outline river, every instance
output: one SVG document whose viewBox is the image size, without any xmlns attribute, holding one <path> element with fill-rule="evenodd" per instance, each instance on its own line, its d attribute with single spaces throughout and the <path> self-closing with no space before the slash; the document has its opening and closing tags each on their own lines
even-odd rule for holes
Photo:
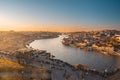
<svg viewBox="0 0 120 80">
<path fill-rule="evenodd" d="M 114 56 L 109 56 L 103 55 L 99 53 L 95 52 L 90 52 L 82 50 L 79 48 L 75 48 L 63 45 L 61 42 L 61 39 L 64 37 L 66 37 L 66 35 L 61 35 L 57 38 L 47 39 L 36 40 L 31 43 L 30 44 L 31 47 L 35 49 L 44 50 L 46 50 L 52 54 L 56 56 L 55 57 L 56 59 L 60 59 L 73 65 L 76 64 L 87 64 L 90 68 L 94 68 L 98 70 L 103 70 L 107 68 L 109 70 L 111 70 L 116 67 L 120 67 L 120 57 Z"/>
</svg>

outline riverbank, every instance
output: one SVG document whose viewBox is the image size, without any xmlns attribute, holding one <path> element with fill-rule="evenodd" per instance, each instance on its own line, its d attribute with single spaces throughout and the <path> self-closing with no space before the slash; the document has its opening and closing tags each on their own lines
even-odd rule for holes
<svg viewBox="0 0 120 80">
<path fill-rule="evenodd" d="M 0 32 L 0 51 L 8 52 L 8 53 L 22 48 L 26 48 L 26 44 L 27 45 L 32 41 L 37 39 L 41 39 L 54 38 L 59 37 L 57 36 L 61 33 L 53 32 L 14 32 L 8 31 L 10 32 Z"/>
<path fill-rule="evenodd" d="M 62 39 L 62 44 L 64 44 L 64 45 L 76 48 L 79 48 L 85 51 L 89 51 L 87 52 L 91 51 L 99 53 L 105 55 L 118 56 L 120 56 L 120 53 L 118 52 L 113 51 L 113 49 L 111 47 L 112 50 L 109 49 L 109 47 L 100 47 L 95 45 L 94 47 L 94 45 L 91 47 L 86 47 L 85 44 L 87 43 L 77 43 L 73 44 L 66 42 L 63 40 Z"/>
<path fill-rule="evenodd" d="M 83 80 L 81 79 L 90 80 L 103 80 L 103 78 L 105 78 L 109 76 L 108 74 L 112 74 L 111 75 L 120 70 L 118 69 L 112 72 L 114 73 L 108 72 L 110 71 L 103 73 L 105 72 L 100 72 L 94 69 L 90 69 L 85 65 L 76 65 L 74 66 L 68 63 L 58 59 L 54 59 L 54 55 L 51 55 L 51 53 L 49 53 L 43 50 L 36 50 L 31 48 L 27 48 L 26 45 L 29 45 L 30 42 L 34 40 L 39 39 L 52 38 L 57 37 L 59 36 L 55 34 L 57 33 L 47 33 L 47 36 L 45 32 L 43 36 L 43 34 L 44 33 L 33 33 L 27 34 L 25 32 L 21 33 L 23 34 L 14 32 L 10 33 L 12 32 L 5 34 L 4 32 L 4 36 L 0 37 L 2 38 L 1 43 L 10 41 L 8 46 L 5 46 L 8 47 L 4 49 L 6 50 L 1 50 L 0 53 L 1 51 L 0 57 L 3 59 L 9 60 L 13 62 L 16 62 L 20 64 L 25 67 L 24 69 L 20 70 L 20 74 L 21 73 L 20 75 L 18 73 L 19 71 L 17 71 L 17 74 L 20 76 L 21 75 L 21 79 L 24 78 L 24 79 L 28 78 L 28 80 L 32 80 L 36 79 L 37 80 L 41 79 L 48 80 L 66 80 L 64 79 L 71 80 Z M 45 71 L 47 72 L 45 74 L 41 73 L 41 69 Z M 10 74 L 8 73 L 0 73 L 3 74 Z M 12 76 L 17 76 L 13 74 Z M 8 44 L 6 43 L 5 43 L 5 45 Z M 14 42 L 12 43 L 10 43 L 10 42 Z M 4 47 L 0 47 L 3 48 L 5 48 Z M 2 79 L 1 76 L 0 78 Z M 8 77 L 10 77 L 9 75 Z M 13 45 L 14 44 L 14 47 Z M 26 67 L 27 66 L 29 67 Z M 107 76 L 104 76 L 105 75 Z"/>
<path fill-rule="evenodd" d="M 83 79 L 88 80 L 92 80 L 90 79 L 95 80 L 93 79 L 98 80 L 102 80 L 102 79 L 107 77 L 108 75 L 109 77 L 110 72 L 105 72 L 107 73 L 102 72 L 98 72 L 98 71 L 94 69 L 90 69 L 85 65 L 83 65 L 77 64 L 73 66 L 68 63 L 58 59 L 54 59 L 54 56 L 47 52 L 43 50 L 39 50 L 27 49 L 20 49 L 22 50 L 18 50 L 11 54 L 5 54 L 1 55 L 1 58 L 4 58 L 14 62 L 16 62 L 23 65 L 32 66 L 37 68 L 41 68 L 45 70 L 48 70 L 48 73 L 45 74 L 49 74 L 50 78 L 50 80 L 66 80 L 64 79 L 70 80 L 68 79 L 75 80 L 81 80 Z M 111 74 L 113 74 L 118 71 L 120 70 L 116 70 L 116 71 Z M 34 76 L 31 75 L 31 77 L 36 78 L 34 74 Z M 24 74 L 26 75 L 25 72 Z M 38 75 L 37 73 L 36 75 Z M 105 75 L 106 73 L 106 77 Z M 30 77 L 29 75 L 28 77 Z M 23 78 L 25 78 L 24 76 Z M 35 72 L 36 74 L 36 71 Z M 40 80 L 40 77 L 39 78 Z"/>
<path fill-rule="evenodd" d="M 97 52 L 105 55 L 120 56 L 120 31 L 108 30 L 104 31 L 102 31 L 98 32 L 100 31 L 88 32 L 76 32 L 70 33 L 68 34 L 68 38 L 64 38 L 62 39 L 62 43 L 67 46 L 75 47 L 88 51 L 97 51 Z"/>
</svg>

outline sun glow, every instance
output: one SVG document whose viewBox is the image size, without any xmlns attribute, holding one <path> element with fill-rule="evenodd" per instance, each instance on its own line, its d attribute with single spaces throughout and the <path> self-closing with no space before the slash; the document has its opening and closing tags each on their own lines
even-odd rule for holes
<svg viewBox="0 0 120 80">
<path fill-rule="evenodd" d="M 24 21 L 20 19 L 18 19 L 15 17 L 8 15 L 0 13 L 0 31 L 7 31 L 11 30 L 20 31 L 44 31 L 59 32 L 71 32 L 78 31 L 82 31 L 97 30 L 102 28 L 98 27 L 98 25 L 95 26 L 97 27 L 93 27 L 93 25 L 88 25 L 90 26 L 86 25 L 82 25 L 81 23 L 81 26 L 67 25 L 56 25 L 54 26 L 46 24 L 47 25 L 41 25 L 43 24 L 39 22 L 39 24 L 35 24 L 33 19 L 33 23 L 28 21 Z"/>
</svg>

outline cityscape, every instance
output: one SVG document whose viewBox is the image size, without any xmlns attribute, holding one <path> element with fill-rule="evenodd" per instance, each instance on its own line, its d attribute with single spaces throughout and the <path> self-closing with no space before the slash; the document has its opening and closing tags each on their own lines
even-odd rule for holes
<svg viewBox="0 0 120 80">
<path fill-rule="evenodd" d="M 120 80 L 120 0 L 0 0 L 0 80 Z"/>
<path fill-rule="evenodd" d="M 108 55 L 118 55 L 119 57 L 120 53 L 120 31 L 112 30 L 108 30 L 104 31 L 99 31 L 83 32 L 79 32 L 71 33 L 69 36 L 69 38 L 64 38 L 62 42 L 64 44 L 69 46 L 76 47 L 84 48 L 86 50 L 90 51 L 95 50 L 100 52 L 101 53 Z"/>
</svg>

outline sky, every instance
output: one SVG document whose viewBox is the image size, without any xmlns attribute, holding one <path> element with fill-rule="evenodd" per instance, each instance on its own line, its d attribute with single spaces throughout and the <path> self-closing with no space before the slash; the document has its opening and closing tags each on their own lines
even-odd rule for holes
<svg viewBox="0 0 120 80">
<path fill-rule="evenodd" d="M 115 29 L 120 30 L 120 0 L 0 0 L 0 30 L 4 30 L 29 31 L 41 31 L 39 30 L 48 31 L 73 31 L 90 30 L 109 29 Z"/>
</svg>

